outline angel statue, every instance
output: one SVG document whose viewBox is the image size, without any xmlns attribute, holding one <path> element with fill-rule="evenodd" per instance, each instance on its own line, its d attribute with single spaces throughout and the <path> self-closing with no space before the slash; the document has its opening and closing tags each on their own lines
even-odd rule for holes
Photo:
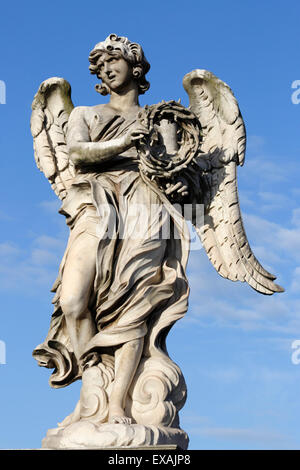
<svg viewBox="0 0 300 470">
<path fill-rule="evenodd" d="M 88 448 L 169 445 L 187 449 L 189 437 L 180 427 L 178 414 L 186 399 L 186 386 L 181 370 L 169 357 L 166 346 L 166 337 L 173 324 L 185 315 L 188 307 L 189 285 L 185 274 L 190 246 L 189 224 L 193 224 L 211 262 L 220 275 L 233 281 L 247 282 L 256 291 L 269 295 L 284 290 L 274 283 L 275 277 L 264 269 L 253 254 L 246 237 L 239 206 L 236 170 L 244 161 L 246 137 L 244 123 L 236 100 L 229 86 L 210 72 L 196 69 L 184 76 L 183 85 L 191 100 L 188 109 L 178 102 L 172 101 L 141 107 L 138 99 L 150 86 L 146 78 L 150 66 L 140 45 L 113 34 L 95 45 L 89 56 L 90 72 L 101 79 L 95 90 L 103 95 L 109 94 L 109 102 L 92 106 L 73 107 L 70 84 L 62 78 L 50 78 L 41 84 L 32 104 L 31 130 L 33 135 L 36 164 L 45 175 L 62 203 L 60 211 L 70 229 L 69 238 L 54 286 L 54 309 L 47 338 L 32 352 L 38 364 L 54 370 L 50 378 L 50 385 L 56 388 L 66 386 L 78 379 L 82 380 L 80 398 L 73 412 L 54 428 L 48 431 L 42 445 L 46 448 Z"/>
</svg>

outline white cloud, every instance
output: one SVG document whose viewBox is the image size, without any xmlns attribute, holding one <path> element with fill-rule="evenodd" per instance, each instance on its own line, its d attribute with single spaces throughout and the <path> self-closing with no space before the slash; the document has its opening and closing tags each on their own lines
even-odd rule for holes
<svg viewBox="0 0 300 470">
<path fill-rule="evenodd" d="M 6 214 L 4 211 L 0 210 L 0 220 L 4 221 L 8 221 L 13 220 L 13 216 L 12 218 L 11 215 Z"/>
<path fill-rule="evenodd" d="M 300 195 L 300 188 L 296 187 L 297 188 L 291 188 L 291 192 L 295 197 L 299 197 Z"/>
<path fill-rule="evenodd" d="M 247 179 L 255 181 L 256 179 L 256 186 L 258 186 L 257 182 L 258 183 L 263 183 L 263 187 L 270 184 L 274 187 L 274 183 L 279 189 L 279 183 L 286 182 L 290 181 L 291 169 L 286 166 L 283 167 L 277 164 L 276 161 L 269 160 L 264 154 L 260 154 L 253 158 L 246 158 L 246 163 L 242 170 L 244 174 L 243 176 L 247 175 Z"/>
<path fill-rule="evenodd" d="M 63 254 L 66 242 L 65 237 L 57 238 L 41 235 L 32 241 L 31 247 L 27 248 L 22 248 L 11 243 L 7 242 L 0 244 L 0 286 L 1 290 L 27 291 L 35 291 L 38 286 L 45 286 L 50 289 L 56 276 L 61 258 Z"/>
<path fill-rule="evenodd" d="M 13 256 L 17 255 L 20 253 L 20 249 L 14 244 L 10 242 L 5 242 L 0 244 L 0 258 L 4 259 Z"/>
<path fill-rule="evenodd" d="M 299 266 L 294 269 L 293 274 L 291 286 L 291 292 L 298 293 L 300 293 L 300 268 Z"/>
<path fill-rule="evenodd" d="M 31 254 L 31 259 L 34 264 L 42 265 L 46 265 L 53 264 L 58 265 L 64 249 L 65 247 L 65 240 L 44 235 L 38 237 L 34 240 L 33 247 Z"/>
<path fill-rule="evenodd" d="M 201 435 L 207 437 L 212 437 L 220 439 L 249 442 L 259 444 L 259 445 L 270 444 L 278 445 L 278 443 L 286 444 L 290 438 L 282 434 L 275 431 L 266 429 L 239 428 L 225 427 L 202 427 L 204 428 L 192 429 L 189 431 L 193 434 Z"/>
<path fill-rule="evenodd" d="M 242 209 L 244 206 L 252 208 L 257 205 L 256 202 L 254 195 L 254 192 L 250 191 L 242 190 L 239 191 L 239 195 L 240 205 Z"/>
<path fill-rule="evenodd" d="M 273 191 L 262 191 L 257 193 L 260 200 L 258 205 L 257 203 L 257 205 L 260 209 L 261 211 L 266 212 L 264 211 L 278 210 L 282 209 L 286 210 L 286 208 L 291 206 L 292 202 L 291 198 L 284 194 L 277 193 Z"/>
<path fill-rule="evenodd" d="M 241 193 L 241 202 L 247 207 L 252 207 L 251 200 L 255 202 L 256 212 L 268 212 L 282 209 L 285 211 L 290 210 L 295 204 L 295 197 L 299 196 L 298 180 L 297 176 L 300 172 L 300 163 L 298 157 L 294 157 L 289 155 L 271 155 L 265 143 L 265 139 L 260 136 L 249 136 L 247 139 L 247 149 L 245 165 L 240 170 L 238 174 L 239 181 L 243 190 Z M 247 195 L 243 195 L 246 190 Z"/>
<path fill-rule="evenodd" d="M 221 440 L 230 441 L 233 448 L 235 442 L 238 447 L 243 443 L 248 447 L 271 448 L 296 448 L 300 446 L 295 446 L 294 438 L 279 431 L 273 428 L 271 429 L 264 425 L 249 427 L 219 426 L 212 422 L 211 418 L 204 416 L 200 416 L 193 414 L 195 415 L 184 415 L 182 421 L 183 427 L 188 430 L 190 437 L 201 436 L 207 438 L 213 438 L 215 441 L 214 445 L 217 449 L 218 445 L 217 442 Z M 272 416 L 276 416 L 275 410 L 272 410 Z M 270 414 L 268 410 L 265 410 L 266 414 Z"/>
<path fill-rule="evenodd" d="M 292 215 L 292 221 L 293 225 L 298 226 L 296 227 L 300 227 L 300 208 L 297 208 L 293 210 Z"/>
<path fill-rule="evenodd" d="M 300 270 L 296 269 L 292 278 L 292 290 L 286 280 L 284 286 L 287 292 L 275 295 L 271 297 L 257 293 L 244 283 L 236 283 L 226 280 L 219 276 L 210 263 L 204 250 L 200 252 L 193 252 L 190 257 L 188 268 L 188 277 L 191 288 L 189 313 L 184 320 L 188 322 L 196 322 L 204 326 L 228 327 L 239 328 L 246 330 L 263 330 L 299 336 L 300 332 L 300 297 L 291 293 L 298 293 L 297 284 L 300 273 Z M 276 274 L 278 269 L 271 269 L 265 261 L 286 267 L 293 264 L 295 257 L 293 253 L 294 248 L 290 242 L 283 243 L 283 239 L 286 234 L 278 225 L 260 218 L 253 216 L 252 220 L 253 224 L 252 228 L 258 227 L 255 236 L 260 238 L 262 242 L 260 250 L 254 247 L 253 251 L 260 259 L 265 267 Z"/>
<path fill-rule="evenodd" d="M 57 264 L 58 259 L 56 254 L 48 250 L 38 249 L 34 249 L 31 254 L 31 259 L 34 265 L 42 265 Z"/>
<path fill-rule="evenodd" d="M 190 308 L 187 321 L 195 321 L 203 326 L 207 326 L 240 328 L 246 331 L 263 330 L 298 336 L 300 335 L 300 299 L 288 298 L 286 294 L 278 294 L 272 297 L 267 297 L 251 291 L 246 285 L 244 289 L 235 289 L 230 284 L 226 284 L 227 290 L 216 288 L 214 294 L 212 287 L 208 293 L 208 289 L 202 288 L 200 280 L 197 286 L 191 285 Z"/>
<path fill-rule="evenodd" d="M 292 195 L 290 195 L 277 193 L 273 191 L 259 191 L 257 192 L 250 190 L 243 189 L 239 191 L 240 206 L 243 213 L 244 207 L 248 210 L 254 211 L 258 214 L 262 214 L 269 213 L 274 211 L 274 217 L 278 217 L 278 214 L 285 214 L 296 204 Z M 296 221 L 296 215 L 295 217 L 295 223 Z"/>
<path fill-rule="evenodd" d="M 254 241 L 254 243 L 258 242 L 259 244 L 272 249 L 275 253 L 279 251 L 281 255 L 287 256 L 292 259 L 300 259 L 300 226 L 295 226 L 291 228 L 286 228 L 276 223 L 270 221 L 260 216 L 249 214 L 244 214 L 245 224 L 247 228 L 247 232 Z M 295 216 L 293 213 L 292 224 L 295 220 Z"/>
<path fill-rule="evenodd" d="M 216 382 L 225 384 L 224 383 L 228 384 L 236 382 L 241 379 L 243 375 L 243 371 L 235 367 L 223 367 L 221 368 L 215 368 L 211 370 L 206 370 L 206 375 L 213 380 L 218 381 Z"/>
<path fill-rule="evenodd" d="M 274 249 L 270 244 L 264 245 L 260 245 L 252 244 L 251 248 L 256 257 L 268 272 L 276 273 L 275 272 L 274 266 L 278 265 L 283 262 L 284 262 L 284 260 L 278 251 L 279 250 L 274 250 Z"/>
<path fill-rule="evenodd" d="M 243 365 L 229 367 L 223 364 L 217 364 L 208 369 L 198 368 L 197 373 L 214 382 L 219 386 L 235 384 L 239 386 L 246 383 L 250 385 L 257 384 L 266 391 L 268 386 L 277 390 L 281 386 L 287 386 L 288 383 L 297 386 L 298 380 L 298 375 L 295 369 L 288 368 L 280 369 L 274 367 L 259 365 L 257 358 L 259 354 L 256 357 L 255 363 L 247 361 L 247 367 L 241 357 L 243 354 L 243 358 L 248 357 L 249 359 L 249 350 L 245 351 L 242 347 L 240 350 L 240 360 Z M 291 366 L 291 356 L 293 351 L 291 347 L 292 342 L 289 342 L 289 349 L 284 351 L 284 355 L 287 360 L 287 365 Z M 267 354 L 271 355 L 273 351 L 269 351 L 266 347 Z M 255 350 L 251 350 L 251 356 L 255 355 Z"/>
<path fill-rule="evenodd" d="M 43 201 L 39 203 L 39 206 L 45 210 L 47 212 L 52 214 L 57 213 L 61 205 L 61 201 L 57 198 L 58 199 L 47 201 Z"/>
<path fill-rule="evenodd" d="M 247 148 L 250 150 L 259 150 L 263 147 L 265 143 L 265 139 L 261 136 L 255 135 L 249 135 L 247 138 Z"/>
</svg>

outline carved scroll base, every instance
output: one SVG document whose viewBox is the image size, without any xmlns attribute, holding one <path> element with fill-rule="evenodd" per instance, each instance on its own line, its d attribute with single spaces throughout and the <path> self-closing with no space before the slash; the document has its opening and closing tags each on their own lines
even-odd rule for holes
<svg viewBox="0 0 300 470">
<path fill-rule="evenodd" d="M 128 424 L 110 424 L 106 423 L 99 425 L 86 421 L 81 421 L 62 428 L 50 429 L 42 442 L 42 448 L 55 449 L 79 449 L 117 447 L 140 447 L 158 445 L 176 445 L 184 450 L 188 448 L 188 437 L 186 433 L 180 429 L 170 428 L 166 427 L 146 426 L 138 424 L 126 425 Z"/>
<path fill-rule="evenodd" d="M 114 357 L 103 355 L 99 364 L 90 366 L 83 371 L 80 399 L 76 406 L 74 411 L 61 422 L 56 429 L 50 429 L 43 440 L 42 447 L 58 449 L 75 448 L 139 447 L 162 445 L 174 445 L 186 450 L 188 443 L 188 435 L 180 429 L 178 412 L 185 402 L 186 396 L 186 385 L 180 369 L 166 354 L 157 354 L 156 357 L 143 357 L 128 393 L 125 411 L 127 417 L 131 419 L 132 424 L 122 423 L 108 423 L 108 414 L 110 397 L 114 383 Z"/>
</svg>

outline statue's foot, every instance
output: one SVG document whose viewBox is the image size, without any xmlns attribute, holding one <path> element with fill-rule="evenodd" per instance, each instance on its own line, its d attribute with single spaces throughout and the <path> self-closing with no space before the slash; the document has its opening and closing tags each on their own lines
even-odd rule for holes
<svg viewBox="0 0 300 470">
<path fill-rule="evenodd" d="M 111 416 L 113 417 L 109 418 L 109 423 L 112 424 L 125 424 L 130 425 L 132 423 L 132 419 L 128 417 L 124 416 Z"/>
<path fill-rule="evenodd" d="M 121 407 L 117 406 L 112 406 L 112 404 L 109 408 L 109 415 L 108 422 L 111 424 L 126 424 L 130 425 L 132 422 L 131 418 L 125 416 L 124 410 Z"/>
</svg>

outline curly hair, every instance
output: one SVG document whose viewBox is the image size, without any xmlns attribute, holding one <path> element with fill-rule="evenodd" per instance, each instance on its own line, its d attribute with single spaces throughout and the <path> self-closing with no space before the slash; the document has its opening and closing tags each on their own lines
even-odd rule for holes
<svg viewBox="0 0 300 470">
<path fill-rule="evenodd" d="M 120 57 L 127 61 L 133 68 L 133 76 L 136 80 L 138 85 L 138 94 L 144 94 L 149 89 L 150 83 L 146 80 L 145 75 L 150 70 L 150 65 L 146 59 L 142 48 L 139 44 L 129 41 L 127 37 L 122 37 L 115 34 L 110 34 L 104 41 L 97 44 L 95 46 L 89 55 L 89 60 L 90 64 L 89 69 L 91 73 L 97 75 L 101 80 L 100 69 L 99 69 L 101 57 L 104 53 L 118 57 Z M 105 84 L 101 83 L 96 85 L 96 91 L 103 95 L 106 95 L 110 93 L 109 87 Z"/>
</svg>

